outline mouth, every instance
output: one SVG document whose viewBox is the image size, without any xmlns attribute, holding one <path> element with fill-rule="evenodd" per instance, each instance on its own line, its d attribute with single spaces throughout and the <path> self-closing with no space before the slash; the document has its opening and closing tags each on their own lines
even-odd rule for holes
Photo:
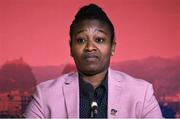
<svg viewBox="0 0 180 119">
<path fill-rule="evenodd" d="M 98 60 L 98 56 L 94 54 L 86 54 L 84 57 L 85 61 L 90 62 L 94 62 Z"/>
</svg>

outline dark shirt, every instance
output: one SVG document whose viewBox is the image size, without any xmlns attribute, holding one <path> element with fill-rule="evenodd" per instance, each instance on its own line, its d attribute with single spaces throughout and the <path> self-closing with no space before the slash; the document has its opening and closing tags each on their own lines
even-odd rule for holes
<svg viewBox="0 0 180 119">
<path fill-rule="evenodd" d="M 107 118 L 107 106 L 108 90 L 108 84 L 107 73 L 104 79 L 100 85 L 94 90 L 89 90 L 87 91 L 91 91 L 94 96 L 95 100 L 97 101 L 98 107 L 98 113 L 96 118 Z M 85 92 L 87 86 L 91 86 L 93 88 L 91 84 L 87 83 L 81 79 L 79 79 L 80 89 L 80 118 L 90 118 L 91 110 L 91 105 L 90 107 L 91 101 L 90 96 L 86 94 L 89 92 Z"/>
</svg>

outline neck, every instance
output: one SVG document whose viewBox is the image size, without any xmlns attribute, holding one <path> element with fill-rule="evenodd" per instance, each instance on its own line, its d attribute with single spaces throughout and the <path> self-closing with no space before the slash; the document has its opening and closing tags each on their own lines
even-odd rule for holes
<svg viewBox="0 0 180 119">
<path fill-rule="evenodd" d="M 81 73 L 80 72 L 80 77 L 86 82 L 91 84 L 92 85 L 94 89 L 98 87 L 101 83 L 105 77 L 105 76 L 107 72 L 107 70 L 104 70 L 103 72 L 90 76 L 85 75 Z"/>
</svg>

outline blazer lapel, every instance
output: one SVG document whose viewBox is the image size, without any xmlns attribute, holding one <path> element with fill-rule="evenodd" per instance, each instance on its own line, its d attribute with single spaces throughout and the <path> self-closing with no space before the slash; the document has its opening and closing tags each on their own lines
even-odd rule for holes
<svg viewBox="0 0 180 119">
<path fill-rule="evenodd" d="M 79 118 L 79 88 L 78 73 L 73 73 L 68 75 L 71 75 L 69 76 L 65 79 L 65 82 L 63 88 L 64 95 L 66 107 L 68 118 Z"/>
<path fill-rule="evenodd" d="M 119 94 L 121 93 L 122 89 L 121 84 L 120 86 L 121 79 L 117 77 L 116 78 L 116 73 L 114 73 L 114 71 L 109 68 L 108 75 L 108 118 L 116 118 L 118 117 L 120 112 L 120 108 L 119 103 L 120 105 L 121 98 Z"/>
<path fill-rule="evenodd" d="M 79 86 L 78 73 L 74 73 L 70 74 L 65 81 L 63 88 L 64 95 L 66 107 L 68 118 L 79 118 Z M 119 116 L 120 110 L 120 106 L 119 106 L 121 99 L 120 95 L 122 90 L 122 85 L 121 87 L 120 83 L 122 79 L 117 77 L 116 78 L 116 73 L 114 73 L 114 71 L 109 68 L 108 73 L 108 118 L 117 118 Z"/>
</svg>

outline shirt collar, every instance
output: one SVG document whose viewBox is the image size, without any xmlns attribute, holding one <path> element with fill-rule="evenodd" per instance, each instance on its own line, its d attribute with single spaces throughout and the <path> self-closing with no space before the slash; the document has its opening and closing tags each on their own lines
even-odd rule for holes
<svg viewBox="0 0 180 119">
<path fill-rule="evenodd" d="M 108 72 L 107 72 L 103 80 L 99 86 L 96 88 L 103 87 L 107 90 L 108 88 Z"/>
<path fill-rule="evenodd" d="M 104 87 L 106 90 L 107 92 L 108 88 L 108 70 L 102 82 L 101 83 L 96 89 L 100 87 Z M 91 85 L 92 87 L 92 85 L 86 82 L 81 78 L 79 76 L 79 83 L 80 91 L 82 92 L 84 88 L 87 88 L 84 86 L 88 85 Z"/>
</svg>

